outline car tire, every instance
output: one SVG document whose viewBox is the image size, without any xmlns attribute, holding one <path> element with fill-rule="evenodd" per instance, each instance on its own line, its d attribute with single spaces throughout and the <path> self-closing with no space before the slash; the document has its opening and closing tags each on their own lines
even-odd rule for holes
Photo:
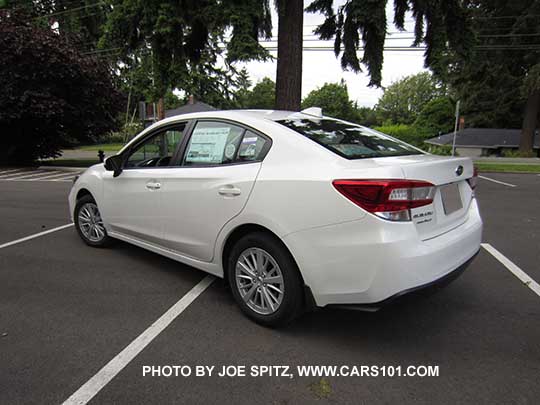
<svg viewBox="0 0 540 405">
<path fill-rule="evenodd" d="M 101 218 L 97 204 L 91 195 L 85 195 L 78 200 L 75 207 L 74 214 L 75 226 L 78 233 L 82 240 L 88 245 L 94 247 L 106 247 L 111 244 L 112 240 L 108 235 Z"/>
<path fill-rule="evenodd" d="M 271 235 L 261 232 L 256 232 L 245 235 L 236 242 L 230 252 L 227 263 L 228 281 L 235 300 L 245 315 L 256 322 L 265 326 L 274 327 L 285 325 L 300 315 L 303 311 L 304 305 L 303 282 L 296 264 L 290 253 L 281 242 Z"/>
</svg>

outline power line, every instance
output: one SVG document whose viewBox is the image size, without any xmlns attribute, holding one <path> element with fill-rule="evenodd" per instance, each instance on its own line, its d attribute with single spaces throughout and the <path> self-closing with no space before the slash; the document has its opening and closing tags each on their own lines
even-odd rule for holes
<svg viewBox="0 0 540 405">
<path fill-rule="evenodd" d="M 515 37 L 529 37 L 540 36 L 540 33 L 526 33 L 522 34 L 494 34 L 478 35 L 478 37 L 491 37 L 493 38 L 498 37 L 503 38 L 510 37 L 508 38 Z"/>
<path fill-rule="evenodd" d="M 99 2 L 88 5 L 86 5 L 65 10 L 53 13 L 47 14 L 45 14 L 41 16 L 35 17 L 34 20 L 40 19 L 43 18 L 48 18 L 54 16 L 60 15 L 77 11 L 88 8 L 91 8 L 102 5 L 106 5 L 106 3 L 102 1 L 99 1 Z"/>
<path fill-rule="evenodd" d="M 486 20 L 484 19 L 492 20 L 501 19 L 520 18 L 535 18 L 540 17 L 540 14 L 524 14 L 526 15 L 508 16 L 492 16 L 476 17 L 472 17 L 473 20 L 477 19 L 478 20 Z"/>
</svg>

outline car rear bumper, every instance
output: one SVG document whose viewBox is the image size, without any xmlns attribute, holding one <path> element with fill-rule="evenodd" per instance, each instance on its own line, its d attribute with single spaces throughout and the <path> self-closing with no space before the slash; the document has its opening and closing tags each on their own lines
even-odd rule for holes
<svg viewBox="0 0 540 405">
<path fill-rule="evenodd" d="M 419 238 L 414 223 L 394 223 L 382 220 L 370 215 L 360 220 L 306 230 L 288 235 L 283 239 L 297 261 L 306 285 L 310 287 L 317 307 L 332 304 L 378 304 L 392 297 L 430 284 L 446 277 L 466 264 L 479 250 L 482 234 L 482 224 L 476 200 L 472 200 L 465 222 L 450 231 L 431 239 L 423 241 Z"/>
<path fill-rule="evenodd" d="M 449 273 L 438 279 L 423 285 L 415 287 L 399 292 L 392 296 L 382 301 L 376 303 L 362 304 L 329 304 L 328 307 L 334 307 L 369 312 L 376 312 L 382 308 L 394 303 L 402 298 L 416 293 L 434 289 L 442 288 L 458 278 L 467 269 L 478 253 L 478 251 L 468 261 Z"/>
</svg>

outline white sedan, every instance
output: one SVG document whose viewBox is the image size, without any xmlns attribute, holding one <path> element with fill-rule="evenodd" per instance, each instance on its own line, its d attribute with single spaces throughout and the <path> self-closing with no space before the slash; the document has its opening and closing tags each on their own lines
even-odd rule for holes
<svg viewBox="0 0 540 405">
<path fill-rule="evenodd" d="M 69 196 L 70 210 L 80 237 L 89 245 L 99 247 L 108 245 L 112 238 L 125 241 L 226 279 L 239 306 L 249 318 L 266 325 L 284 324 L 314 306 L 340 305 L 372 310 L 404 293 L 450 279 L 463 270 L 477 252 L 481 243 L 482 223 L 474 193 L 476 177 L 471 159 L 434 156 L 393 138 L 362 126 L 323 116 L 317 107 L 299 112 L 273 111 L 217 111 L 184 115 L 163 120 L 146 129 L 131 141 L 116 155 L 88 169 L 76 180 Z"/>
</svg>

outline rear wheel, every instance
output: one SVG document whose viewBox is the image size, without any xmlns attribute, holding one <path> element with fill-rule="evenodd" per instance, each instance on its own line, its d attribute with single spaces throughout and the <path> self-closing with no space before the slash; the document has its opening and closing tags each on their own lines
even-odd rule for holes
<svg viewBox="0 0 540 405">
<path fill-rule="evenodd" d="M 261 232 L 245 235 L 234 245 L 229 256 L 228 265 L 228 280 L 235 299 L 242 310 L 248 317 L 257 322 L 269 326 L 277 326 L 288 323 L 302 312 L 303 304 L 302 281 L 295 262 L 284 246 L 272 236 Z"/>
<path fill-rule="evenodd" d="M 82 240 L 87 244 L 94 247 L 103 247 L 108 245 L 111 241 L 103 224 L 103 221 L 97 205 L 93 198 L 89 195 L 85 195 L 78 200 L 76 205 L 74 214 L 75 224 L 78 233 Z"/>
</svg>

